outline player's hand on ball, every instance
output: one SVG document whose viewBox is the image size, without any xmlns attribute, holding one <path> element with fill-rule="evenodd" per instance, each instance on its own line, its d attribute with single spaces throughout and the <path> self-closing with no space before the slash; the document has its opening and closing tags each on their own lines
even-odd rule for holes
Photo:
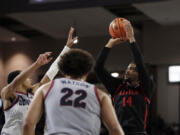
<svg viewBox="0 0 180 135">
<path fill-rule="evenodd" d="M 106 47 L 111 48 L 114 46 L 119 44 L 125 42 L 125 40 L 123 40 L 120 38 L 114 38 L 116 39 L 111 38 L 106 45 Z"/>
<path fill-rule="evenodd" d="M 123 23 L 125 27 L 126 31 L 127 37 L 128 38 L 130 42 L 134 42 L 135 40 L 134 35 L 134 31 L 132 26 L 130 22 L 126 20 L 123 22 Z"/>
</svg>

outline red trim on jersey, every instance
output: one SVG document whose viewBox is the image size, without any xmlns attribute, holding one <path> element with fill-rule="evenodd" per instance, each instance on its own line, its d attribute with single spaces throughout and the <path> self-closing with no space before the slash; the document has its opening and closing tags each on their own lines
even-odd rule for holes
<svg viewBox="0 0 180 135">
<path fill-rule="evenodd" d="M 122 84 L 120 84 L 116 89 L 116 90 L 113 96 L 113 106 L 115 101 L 115 96 L 119 94 L 118 93 L 120 89 L 122 86 Z"/>
<path fill-rule="evenodd" d="M 14 102 L 14 103 L 11 104 L 8 108 L 4 109 L 4 111 L 8 111 L 9 110 L 16 104 L 17 104 L 17 103 L 19 99 L 19 95 Z"/>
<path fill-rule="evenodd" d="M 54 84 L 54 81 L 56 80 L 53 80 L 45 96 L 44 95 L 44 100 L 45 100 L 52 88 Z"/>
<path fill-rule="evenodd" d="M 20 94 L 28 96 L 30 94 L 34 96 L 34 93 L 30 92 L 25 93 L 17 91 L 15 92 L 18 94 Z"/>
<path fill-rule="evenodd" d="M 141 87 L 140 87 L 144 96 L 145 101 L 147 101 L 146 106 L 145 114 L 144 123 L 144 129 L 146 129 L 146 125 L 148 113 L 148 108 L 146 107 L 148 107 L 147 104 L 148 103 L 149 105 L 151 101 L 150 100 L 146 95 L 143 88 Z"/>
<path fill-rule="evenodd" d="M 27 93 L 16 91 L 16 93 L 26 95 L 26 97 L 28 93 Z"/>
<path fill-rule="evenodd" d="M 150 102 L 149 98 L 145 97 L 145 99 L 148 103 L 149 105 L 151 101 Z"/>
<path fill-rule="evenodd" d="M 151 101 L 150 100 L 146 95 L 143 88 L 141 86 L 140 88 L 144 96 L 146 102 L 147 101 L 149 105 Z"/>
<path fill-rule="evenodd" d="M 144 121 L 144 129 L 146 129 L 146 124 L 148 112 L 147 105 L 146 103 L 146 108 Z"/>
<path fill-rule="evenodd" d="M 98 92 L 97 93 L 97 89 L 94 85 L 94 88 L 95 94 L 100 105 L 101 105 L 101 104 Z"/>
</svg>

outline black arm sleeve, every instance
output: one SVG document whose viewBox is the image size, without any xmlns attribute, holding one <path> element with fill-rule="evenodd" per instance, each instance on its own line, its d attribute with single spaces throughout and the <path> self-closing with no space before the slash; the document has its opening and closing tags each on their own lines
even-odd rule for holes
<svg viewBox="0 0 180 135">
<path fill-rule="evenodd" d="M 110 48 L 104 47 L 97 57 L 95 69 L 95 71 L 97 75 L 100 80 L 104 85 L 110 94 L 113 95 L 116 90 L 116 89 L 118 86 L 122 81 L 122 79 L 120 79 L 112 77 L 110 73 L 104 68 L 105 60 L 106 60 L 108 55 L 110 51 Z"/>
<path fill-rule="evenodd" d="M 139 79 L 146 94 L 149 98 L 151 98 L 153 91 L 153 82 L 148 73 L 145 67 L 145 65 L 143 59 L 143 58 L 139 49 L 136 43 L 134 43 L 136 42 L 132 43 L 129 45 L 131 49 L 134 59 L 134 61 L 137 67 L 137 71 L 139 75 Z"/>
</svg>

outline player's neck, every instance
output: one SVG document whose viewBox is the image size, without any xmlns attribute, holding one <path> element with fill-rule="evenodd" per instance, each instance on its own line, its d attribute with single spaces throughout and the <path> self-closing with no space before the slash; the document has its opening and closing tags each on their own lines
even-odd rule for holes
<svg viewBox="0 0 180 135">
<path fill-rule="evenodd" d="M 65 76 L 66 78 L 79 81 L 85 81 L 86 80 L 86 76 L 85 76 L 78 78 L 74 78 L 70 76 Z"/>
<path fill-rule="evenodd" d="M 26 88 L 22 85 L 21 85 L 17 88 L 17 92 L 20 92 L 26 94 L 27 92 Z"/>
<path fill-rule="evenodd" d="M 140 86 L 139 85 L 139 81 L 131 81 L 130 85 L 134 87 Z"/>
</svg>

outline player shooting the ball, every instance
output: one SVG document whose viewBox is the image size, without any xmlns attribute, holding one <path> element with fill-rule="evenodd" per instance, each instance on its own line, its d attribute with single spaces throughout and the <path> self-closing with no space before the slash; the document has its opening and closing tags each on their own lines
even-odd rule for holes
<svg viewBox="0 0 180 135">
<path fill-rule="evenodd" d="M 145 135 L 147 134 L 146 130 L 146 126 L 149 107 L 149 103 L 150 104 L 153 91 L 153 82 L 148 73 L 145 67 L 143 60 L 143 58 L 137 45 L 134 35 L 133 27 L 129 21 L 125 19 L 121 20 L 120 20 L 124 27 L 126 32 L 125 34 L 117 34 L 119 28 L 119 33 L 123 32 L 121 31 L 122 25 L 121 27 L 115 26 L 116 30 L 114 30 L 115 34 L 113 39 L 112 37 L 99 54 L 96 61 L 96 65 L 95 70 L 98 76 L 101 81 L 105 86 L 111 95 L 118 119 L 121 124 L 126 135 Z M 125 41 L 124 39 L 127 39 L 129 43 L 128 45 L 132 53 L 134 59 L 134 63 L 130 63 L 127 68 L 125 72 L 124 78 L 116 78 L 112 77 L 110 73 L 105 69 L 104 65 L 111 48 Z M 121 35 L 127 36 L 127 38 L 121 37 Z M 118 25 L 118 22 L 116 21 L 115 25 Z M 119 37 L 116 36 L 119 35 Z"/>
</svg>

